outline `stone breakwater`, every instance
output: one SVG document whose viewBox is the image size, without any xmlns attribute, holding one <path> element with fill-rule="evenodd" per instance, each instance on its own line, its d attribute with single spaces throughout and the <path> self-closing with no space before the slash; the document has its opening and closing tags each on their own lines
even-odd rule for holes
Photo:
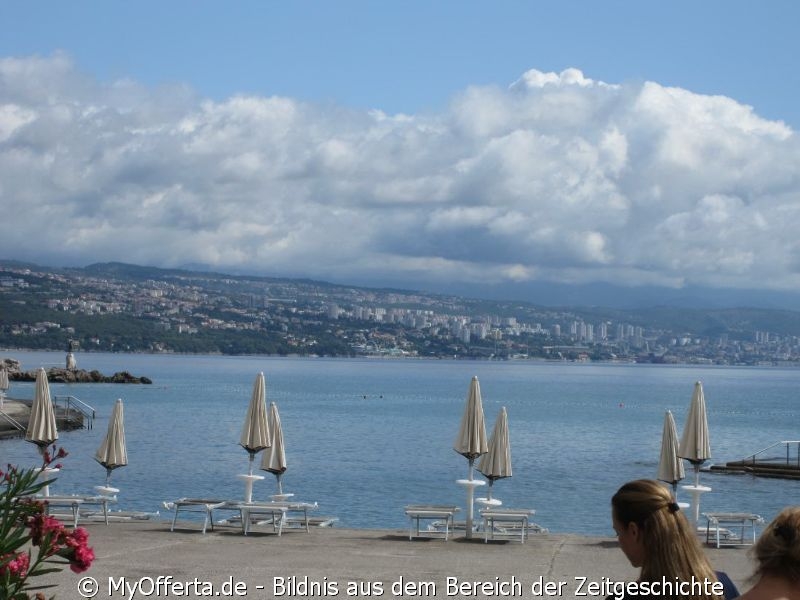
<svg viewBox="0 0 800 600">
<path fill-rule="evenodd" d="M 109 383 L 132 384 L 152 384 L 152 380 L 145 376 L 137 377 L 126 371 L 121 371 L 109 376 L 103 374 L 96 370 L 87 371 L 82 369 L 72 369 L 53 367 L 46 370 L 49 382 L 54 383 Z M 0 365 L 6 369 L 10 381 L 32 382 L 36 380 L 36 369 L 23 371 L 20 367 L 19 361 L 7 358 L 0 361 Z"/>
</svg>

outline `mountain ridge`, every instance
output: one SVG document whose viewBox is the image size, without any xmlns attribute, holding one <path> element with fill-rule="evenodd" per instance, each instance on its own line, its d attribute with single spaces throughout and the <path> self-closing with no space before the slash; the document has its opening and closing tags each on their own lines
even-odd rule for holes
<svg viewBox="0 0 800 600">
<path fill-rule="evenodd" d="M 440 285 L 431 290 L 418 287 L 400 287 L 392 285 L 373 285 L 320 280 L 301 277 L 283 277 L 241 273 L 229 273 L 185 267 L 166 268 L 119 262 L 98 262 L 76 269 L 95 274 L 109 273 L 136 272 L 164 275 L 204 277 L 282 283 L 302 283 L 326 287 L 349 288 L 388 293 L 417 294 L 445 297 L 456 297 L 475 301 L 522 302 L 538 308 L 577 309 L 644 310 L 662 308 L 709 310 L 743 309 L 764 310 L 786 310 L 794 312 L 800 310 L 800 293 L 759 290 L 738 290 L 738 296 L 730 291 L 692 286 L 678 289 L 644 286 L 630 288 L 603 283 L 571 285 L 541 282 L 533 284 L 520 285 L 516 294 L 505 296 L 487 285 Z M 635 297 L 622 301 L 611 302 L 610 298 L 626 292 Z M 547 296 L 560 302 L 545 302 L 532 300 L 530 296 Z M 592 296 L 596 302 L 579 301 L 585 296 Z M 772 297 L 772 301 L 764 300 L 764 296 Z M 736 297 L 747 301 L 735 301 Z"/>
</svg>

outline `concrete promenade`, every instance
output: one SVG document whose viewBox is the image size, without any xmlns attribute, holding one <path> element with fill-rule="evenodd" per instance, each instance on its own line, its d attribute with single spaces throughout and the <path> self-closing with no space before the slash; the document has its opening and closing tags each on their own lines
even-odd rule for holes
<svg viewBox="0 0 800 600">
<path fill-rule="evenodd" d="M 360 597 L 407 598 L 536 597 L 581 598 L 604 597 L 614 591 L 600 587 L 607 581 L 632 581 L 637 575 L 617 546 L 616 539 L 557 534 L 533 534 L 525 544 L 514 541 L 484 543 L 480 536 L 470 541 L 458 536 L 446 542 L 440 539 L 408 539 L 406 530 L 361 530 L 314 527 L 309 534 L 302 530 L 285 530 L 280 538 L 264 527 L 244 537 L 236 526 L 218 526 L 203 536 L 198 522 L 180 522 L 174 533 L 169 531 L 169 522 L 157 520 L 105 524 L 93 523 L 86 524 L 97 560 L 90 570 L 77 576 L 68 569 L 36 579 L 59 584 L 46 596 L 69 599 L 92 596 L 92 580 L 79 581 L 88 576 L 98 583 L 97 598 L 191 597 L 212 596 L 264 599 L 281 598 Z M 744 548 L 706 549 L 714 567 L 726 571 L 743 591 L 752 567 Z M 461 586 L 455 591 L 446 578 L 456 578 Z M 486 589 L 475 588 L 474 582 L 489 583 Z M 543 587 L 531 589 L 538 582 Z"/>
</svg>

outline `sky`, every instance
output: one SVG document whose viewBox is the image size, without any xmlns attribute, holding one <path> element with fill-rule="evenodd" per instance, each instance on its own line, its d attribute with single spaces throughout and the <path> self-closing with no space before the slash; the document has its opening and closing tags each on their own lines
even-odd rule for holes
<svg viewBox="0 0 800 600">
<path fill-rule="evenodd" d="M 604 285 L 630 291 L 707 289 L 729 294 L 758 289 L 783 293 L 800 291 L 800 76 L 796 64 L 800 5 L 792 1 L 620 2 L 335 1 L 144 2 L 0 2 L 0 257 L 54 266 L 78 266 L 108 261 L 423 289 L 491 290 L 494 296 L 542 293 L 544 289 Z"/>
</svg>

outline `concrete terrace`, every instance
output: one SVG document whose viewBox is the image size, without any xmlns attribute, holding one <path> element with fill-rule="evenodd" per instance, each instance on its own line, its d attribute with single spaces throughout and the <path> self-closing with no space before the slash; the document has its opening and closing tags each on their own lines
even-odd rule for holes
<svg viewBox="0 0 800 600">
<path fill-rule="evenodd" d="M 80 576 L 67 570 L 40 579 L 58 585 L 52 590 L 58 598 L 79 597 L 78 583 L 88 575 L 98 584 L 97 598 L 144 597 L 147 590 L 160 596 L 199 596 L 202 587 L 214 586 L 210 595 L 246 596 L 250 598 L 307 597 L 457 597 L 461 598 L 497 596 L 579 598 L 604 596 L 614 593 L 607 582 L 634 581 L 638 570 L 631 567 L 614 539 L 557 534 L 533 534 L 525 544 L 513 541 L 483 543 L 483 539 L 409 539 L 407 530 L 367 530 L 312 528 L 311 533 L 291 529 L 278 538 L 265 526 L 244 537 L 237 526 L 217 526 L 213 532 L 202 535 L 199 522 L 183 521 L 170 533 L 168 521 L 151 520 L 87 525 L 97 559 L 92 568 Z M 744 548 L 707 548 L 707 553 L 715 568 L 726 571 L 743 591 L 752 568 Z M 89 579 L 81 585 L 95 585 Z M 180 592 L 173 584 L 184 586 Z"/>
</svg>

